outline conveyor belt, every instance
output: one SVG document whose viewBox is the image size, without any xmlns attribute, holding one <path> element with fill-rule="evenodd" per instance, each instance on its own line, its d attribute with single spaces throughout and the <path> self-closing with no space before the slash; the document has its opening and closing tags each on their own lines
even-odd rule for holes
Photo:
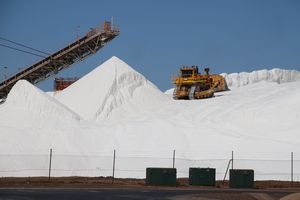
<svg viewBox="0 0 300 200">
<path fill-rule="evenodd" d="M 62 70 L 67 68 L 73 64 L 79 62 L 83 60 L 89 56 L 94 54 L 103 47 L 107 43 L 116 37 L 119 33 L 119 29 L 111 29 L 109 26 L 109 30 L 101 31 L 97 29 L 93 29 L 89 32 L 83 37 L 77 40 L 73 43 L 56 52 L 51 55 L 27 68 L 8 78 L 0 83 L 0 99 L 5 99 L 7 95 L 16 82 L 22 79 L 26 80 L 33 84 L 35 84 L 48 78 L 49 77 L 58 73 Z"/>
</svg>

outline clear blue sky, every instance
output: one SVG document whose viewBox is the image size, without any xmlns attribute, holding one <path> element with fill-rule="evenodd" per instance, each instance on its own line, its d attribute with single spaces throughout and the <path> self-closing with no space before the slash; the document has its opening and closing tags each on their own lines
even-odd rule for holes
<svg viewBox="0 0 300 200">
<path fill-rule="evenodd" d="M 89 31 L 89 28 L 97 26 L 105 20 L 109 20 L 113 15 L 115 23 L 120 26 L 120 35 L 95 55 L 65 71 L 57 76 L 82 76 L 109 58 L 114 55 L 120 58 L 144 75 L 161 89 L 165 90 L 172 87 L 171 80 L 172 74 L 177 74 L 178 68 L 184 65 L 198 65 L 200 68 L 210 66 L 213 73 L 249 71 L 265 68 L 269 69 L 275 67 L 300 70 L 300 0 L 294 0 L 206 0 L 111 0 L 99 1 L 43 0 L 0 0 L 0 36 L 22 43 L 47 52 L 53 52 L 74 41 L 78 32 L 82 35 Z M 30 55 L 0 47 L 0 66 L 4 66 L 8 66 L 8 73 L 16 72 L 20 67 L 25 67 L 41 59 Z M 45 90 L 53 90 L 53 77 L 38 86 Z M 3 76 L 3 68 L 1 67 L 1 75 L 0 80 Z M 6 43 L 0 40 L 2 44 Z"/>
</svg>

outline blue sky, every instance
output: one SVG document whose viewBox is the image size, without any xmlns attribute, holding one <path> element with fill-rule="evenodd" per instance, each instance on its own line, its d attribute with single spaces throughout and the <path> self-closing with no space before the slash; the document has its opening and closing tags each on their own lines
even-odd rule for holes
<svg viewBox="0 0 300 200">
<path fill-rule="evenodd" d="M 171 78 L 182 65 L 197 65 L 201 68 L 209 66 L 213 73 L 249 71 L 267 68 L 268 69 L 276 67 L 300 70 L 300 1 L 296 0 L 195 0 L 112 0 L 107 1 L 35 0 L 0 0 L 0 36 L 48 52 L 54 52 L 75 40 L 77 34 L 84 35 L 91 27 L 95 27 L 113 16 L 115 22 L 120 28 L 120 35 L 97 54 L 61 73 L 57 76 L 69 77 L 76 76 L 81 77 L 114 55 L 122 59 L 135 69 L 144 75 L 163 91 L 172 87 Z M 41 58 L 0 47 L 0 79 L 3 79 L 3 66 L 8 66 L 7 73 L 11 74 L 39 60 Z M 53 78 L 37 85 L 44 90 L 53 90 Z M 9 44 L 1 40 L 1 44 Z"/>
</svg>

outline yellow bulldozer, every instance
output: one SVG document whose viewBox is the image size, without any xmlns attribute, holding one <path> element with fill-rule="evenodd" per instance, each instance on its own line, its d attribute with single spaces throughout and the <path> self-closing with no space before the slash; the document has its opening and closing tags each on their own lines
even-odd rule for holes
<svg viewBox="0 0 300 200">
<path fill-rule="evenodd" d="M 197 66 L 189 67 L 185 66 L 180 69 L 180 75 L 173 78 L 173 82 L 176 86 L 173 93 L 173 99 L 199 99 L 210 98 L 214 96 L 214 92 L 224 91 L 228 90 L 228 88 L 225 79 L 220 75 L 216 74 L 210 75 L 209 72 L 209 68 L 204 69 L 205 74 L 201 74 Z"/>
</svg>

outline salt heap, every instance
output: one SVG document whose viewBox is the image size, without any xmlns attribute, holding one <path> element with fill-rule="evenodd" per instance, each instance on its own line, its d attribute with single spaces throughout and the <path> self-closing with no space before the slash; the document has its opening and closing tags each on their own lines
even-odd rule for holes
<svg viewBox="0 0 300 200">
<path fill-rule="evenodd" d="M 28 114 L 33 117 L 39 118 L 41 117 L 61 119 L 67 119 L 80 120 L 80 116 L 75 113 L 71 110 L 55 99 L 49 96 L 45 93 L 27 81 L 25 80 L 19 80 L 14 86 L 9 93 L 6 101 L 1 108 L 1 115 L 7 114 L 5 115 L 14 113 L 16 115 L 20 115 L 20 113 L 24 113 Z M 6 109 L 6 112 L 2 111 Z"/>
<path fill-rule="evenodd" d="M 223 73 L 221 74 L 226 80 L 228 86 L 231 87 L 237 87 L 244 86 L 250 84 L 256 83 L 261 81 L 274 82 L 279 83 L 277 84 L 289 82 L 298 81 L 300 80 L 300 72 L 295 70 L 287 70 L 276 68 L 275 68 L 271 70 L 265 70 L 267 69 L 255 71 L 248 73 L 249 72 L 231 73 L 232 74 Z"/>
<path fill-rule="evenodd" d="M 49 151 L 49 148 L 56 147 L 65 151 L 69 149 L 76 149 L 74 144 L 68 145 L 68 134 L 66 134 L 66 130 L 67 126 L 75 129 L 81 120 L 80 116 L 75 113 L 59 102 L 25 80 L 19 80 L 11 90 L 5 102 L 0 105 L 0 139 L 1 143 L 0 147 L 0 151 L 3 155 L 9 153 L 10 155 L 19 154 L 36 154 Z M 20 157 L 1 156 L 0 153 L 1 161 L 1 166 L 0 170 L 13 170 L 21 166 L 30 168 L 30 166 L 36 167 L 34 160 L 31 160 Z M 73 131 L 69 128 L 69 132 Z"/>
<path fill-rule="evenodd" d="M 114 56 L 70 86 L 57 95 L 56 98 L 64 104 L 68 106 L 85 119 L 92 120 L 99 120 L 113 117 L 121 117 L 142 112 L 149 110 L 153 110 L 156 106 L 167 100 L 164 94 L 153 84 L 123 61 Z"/>
<path fill-rule="evenodd" d="M 191 101 L 173 101 L 171 97 L 163 94 L 149 81 L 118 58 L 113 57 L 56 96 L 63 105 L 25 81 L 18 82 L 11 91 L 6 102 L 0 106 L 0 176 L 46 176 L 48 167 L 48 153 L 50 148 L 54 149 L 53 176 L 111 176 L 111 162 L 113 149 L 117 150 L 117 160 L 116 177 L 145 178 L 145 167 L 172 167 L 172 152 L 176 150 L 176 167 L 178 171 L 178 177 L 188 177 L 188 167 L 213 167 L 217 169 L 217 179 L 223 179 L 232 150 L 235 152 L 235 168 L 255 168 L 256 179 L 272 179 L 289 180 L 289 162 L 285 162 L 292 151 L 296 153 L 299 149 L 300 97 L 300 81 L 281 84 L 263 81 L 254 84 L 250 84 L 269 76 L 263 76 L 266 70 L 255 72 L 258 76 L 232 76 L 232 90 L 216 94 L 215 98 Z M 296 72 L 291 70 L 290 75 L 281 75 L 273 71 L 271 77 L 280 76 L 276 79 L 280 82 L 297 79 Z M 295 168 L 295 180 L 300 178 L 300 169 Z M 241 87 L 233 87 L 233 81 L 240 81 L 238 85 L 249 84 Z M 34 155 L 38 153 L 44 154 L 39 157 Z M 260 162 L 268 159 L 271 162 Z M 83 117 L 81 121 L 77 114 Z"/>
</svg>

